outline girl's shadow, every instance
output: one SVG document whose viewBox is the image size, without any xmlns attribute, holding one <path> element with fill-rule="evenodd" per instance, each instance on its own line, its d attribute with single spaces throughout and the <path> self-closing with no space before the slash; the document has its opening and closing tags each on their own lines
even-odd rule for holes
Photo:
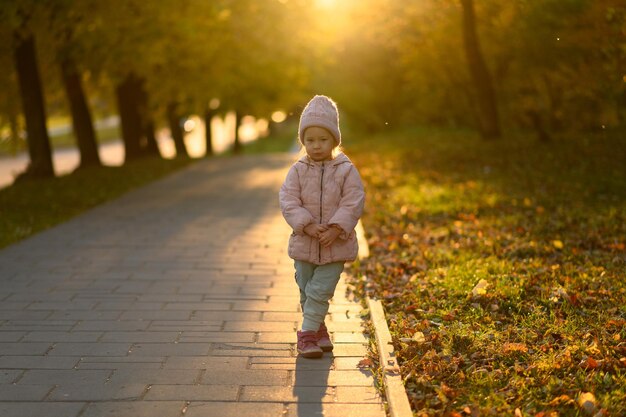
<svg viewBox="0 0 626 417">
<path fill-rule="evenodd" d="M 329 373 L 333 365 L 334 358 L 331 354 L 325 353 L 323 358 L 319 359 L 308 359 L 300 357 L 296 358 L 295 379 L 293 387 L 293 394 L 297 399 L 296 408 L 298 417 L 306 417 L 323 416 L 323 402 L 333 402 L 334 393 L 332 388 L 328 386 Z"/>
</svg>

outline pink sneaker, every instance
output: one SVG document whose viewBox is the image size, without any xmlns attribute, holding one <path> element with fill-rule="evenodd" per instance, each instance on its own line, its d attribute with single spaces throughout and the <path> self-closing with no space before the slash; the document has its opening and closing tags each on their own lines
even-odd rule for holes
<svg viewBox="0 0 626 417">
<path fill-rule="evenodd" d="M 317 335 L 315 331 L 297 331 L 297 350 L 299 354 L 303 357 L 308 358 L 318 358 L 322 357 L 323 353 L 322 349 L 317 345 Z"/>
<path fill-rule="evenodd" d="M 317 344 L 324 352 L 328 352 L 332 351 L 334 347 L 332 343 L 327 329 L 323 321 L 316 334 L 317 340 Z"/>
</svg>

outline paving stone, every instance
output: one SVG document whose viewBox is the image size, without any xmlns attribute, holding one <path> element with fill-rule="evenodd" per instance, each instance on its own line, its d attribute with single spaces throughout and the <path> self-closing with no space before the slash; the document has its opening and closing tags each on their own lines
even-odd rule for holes
<svg viewBox="0 0 626 417">
<path fill-rule="evenodd" d="M 29 342 L 95 342 L 102 336 L 103 332 L 59 332 L 37 331 L 33 331 L 24 337 L 22 341 Z"/>
<path fill-rule="evenodd" d="M 210 344 L 204 343 L 142 343 L 134 345 L 129 356 L 190 356 L 207 355 L 210 348 Z"/>
<path fill-rule="evenodd" d="M 132 343 L 110 343 L 98 342 L 96 343 L 56 343 L 53 348 L 48 354 L 52 356 L 125 356 L 129 353 Z"/>
<path fill-rule="evenodd" d="M 48 351 L 52 344 L 48 343 L 22 342 L 4 342 L 0 344 L 0 356 L 7 355 L 42 355 Z"/>
<path fill-rule="evenodd" d="M 21 321 L 44 320 L 52 314 L 52 311 L 40 311 L 18 310 L 7 310 L 2 312 L 2 319 L 5 320 L 14 321 L 19 323 Z"/>
<path fill-rule="evenodd" d="M 205 301 L 207 302 L 189 303 L 166 303 L 164 310 L 180 310 L 211 311 L 230 310 L 233 303 L 225 302 Z"/>
<path fill-rule="evenodd" d="M 54 311 L 47 319 L 54 320 L 71 320 L 73 321 L 106 320 L 110 321 L 119 319 L 122 312 L 120 311 Z"/>
<path fill-rule="evenodd" d="M 367 338 L 362 332 L 353 332 L 349 333 L 345 332 L 332 332 L 332 338 L 335 343 L 361 343 L 365 344 L 369 342 Z"/>
<path fill-rule="evenodd" d="M 27 333 L 27 332 L 22 331 L 18 332 L 12 331 L 0 331 L 0 342 L 16 342 L 21 340 Z"/>
<path fill-rule="evenodd" d="M 280 402 L 282 403 L 297 402 L 305 403 L 310 402 L 318 403 L 321 402 L 335 402 L 335 388 L 330 386 L 316 387 L 309 386 L 305 387 L 296 386 L 290 387 L 262 386 L 244 386 L 241 395 L 240 401 Z"/>
<path fill-rule="evenodd" d="M 0 368 L 5 369 L 73 369 L 76 364 L 78 364 L 80 357 L 65 357 L 43 356 L 31 355 L 33 356 L 0 356 Z"/>
<path fill-rule="evenodd" d="M 224 331 L 240 331 L 247 332 L 245 331 L 260 332 L 287 332 L 291 331 L 295 332 L 295 327 L 293 322 L 258 322 L 236 321 L 227 321 L 224 326 Z"/>
<path fill-rule="evenodd" d="M 315 416 L 334 417 L 386 417 L 386 413 L 380 404 L 340 404 L 336 403 L 332 404 L 326 403 L 293 403 L 288 405 L 287 417 Z"/>
<path fill-rule="evenodd" d="M 128 401 L 137 400 L 143 395 L 147 388 L 147 384 L 130 382 L 122 385 L 117 385 L 114 383 L 104 383 L 100 381 L 84 381 L 79 384 L 60 381 L 58 386 L 51 392 L 47 399 L 49 401 L 100 401 L 123 400 Z"/>
<path fill-rule="evenodd" d="M 23 372 L 18 370 L 10 370 L 10 368 L 6 369 L 0 369 L 0 384 L 7 384 L 11 383 L 24 373 Z"/>
<path fill-rule="evenodd" d="M 88 311 L 93 309 L 98 302 L 92 301 L 81 300 L 83 301 L 57 302 L 44 301 L 31 303 L 27 308 L 29 310 L 42 310 L 55 311 L 64 310 L 62 311 L 75 310 Z"/>
<path fill-rule="evenodd" d="M 289 375 L 289 371 L 279 370 L 232 370 L 232 371 L 222 373 L 218 379 L 209 373 L 205 374 L 201 382 L 202 384 L 213 385 L 233 385 L 237 384 L 256 385 L 287 386 Z"/>
<path fill-rule="evenodd" d="M 0 384 L 0 402 L 5 401 L 43 401 L 50 391 L 56 388 L 52 385 L 27 385 L 5 384 Z"/>
<path fill-rule="evenodd" d="M 97 383 L 103 385 L 112 372 L 104 370 L 27 370 L 22 377 L 17 383 L 19 385 L 57 385 L 62 383 L 71 385 L 92 384 Z"/>
<path fill-rule="evenodd" d="M 359 356 L 363 357 L 368 354 L 366 345 L 358 344 L 336 344 L 333 350 L 333 354 L 335 357 L 350 356 Z"/>
<path fill-rule="evenodd" d="M 49 417 L 71 417 L 78 416 L 85 405 L 84 403 L 59 403 L 37 402 L 0 402 L 0 416 L 5 417 L 40 417 L 44 416 Z"/>
<path fill-rule="evenodd" d="M 115 371 L 108 382 L 108 384 L 118 384 L 137 383 L 139 382 L 147 384 L 193 384 L 198 382 L 201 370 L 196 369 L 187 369 L 183 370 L 179 369 L 140 369 L 134 370 L 123 369 Z"/>
<path fill-rule="evenodd" d="M 342 403 L 374 403 L 381 404 L 382 399 L 378 391 L 375 387 L 366 387 L 358 386 L 360 387 L 348 386 L 338 386 L 336 389 L 336 394 L 337 402 Z"/>
<path fill-rule="evenodd" d="M 150 321 L 145 320 L 131 320 L 127 321 L 115 320 L 116 321 L 108 320 L 99 321 L 91 320 L 79 323 L 72 329 L 75 331 L 138 331 L 145 330 L 150 325 Z"/>
<path fill-rule="evenodd" d="M 119 318 L 121 320 L 187 320 L 192 316 L 193 312 L 192 310 L 178 310 L 174 311 L 156 310 L 138 310 L 134 311 L 127 311 L 120 313 Z"/>
<path fill-rule="evenodd" d="M 297 334 L 294 330 L 290 332 L 259 332 L 257 341 L 260 343 L 286 343 L 295 344 L 297 341 Z"/>
<path fill-rule="evenodd" d="M 164 365 L 164 369 L 202 369 L 219 371 L 246 370 L 248 363 L 248 357 L 231 357 L 225 356 L 221 357 L 203 356 L 189 356 L 187 357 L 169 357 Z"/>
<path fill-rule="evenodd" d="M 335 369 L 338 370 L 353 370 L 358 369 L 359 362 L 366 358 L 364 356 L 347 356 L 343 357 L 335 357 L 334 361 Z"/>
<path fill-rule="evenodd" d="M 262 316 L 262 320 L 271 322 L 273 321 L 296 322 L 300 322 L 302 319 L 302 312 L 264 312 Z"/>
<path fill-rule="evenodd" d="M 263 403 L 220 402 L 191 402 L 184 417 L 215 417 L 238 416 L 272 417 L 283 416 L 283 405 L 279 403 L 273 403 L 269 402 Z"/>
<path fill-rule="evenodd" d="M 255 322 L 260 320 L 262 313 L 257 311 L 242 312 L 234 311 L 196 311 L 193 315 L 192 320 L 213 320 L 222 322 L 225 321 L 253 321 Z"/>
<path fill-rule="evenodd" d="M 109 417 L 113 416 L 152 417 L 169 417 L 182 415 L 182 412 L 186 405 L 183 401 L 110 401 L 102 402 L 90 403 L 80 417 Z"/>
<path fill-rule="evenodd" d="M 303 370 L 328 370 L 332 369 L 335 358 L 331 355 L 325 354 L 322 358 L 313 360 L 294 356 L 290 357 L 274 357 L 270 356 L 264 357 L 250 357 L 250 369 L 264 369 Z"/>
<path fill-rule="evenodd" d="M 184 331 L 180 336 L 180 342 L 202 342 L 206 343 L 215 342 L 233 342 L 237 343 L 242 342 L 255 342 L 256 334 L 252 332 L 206 332 Z"/>
<path fill-rule="evenodd" d="M 175 400 L 198 401 L 236 401 L 239 390 L 239 385 L 161 385 L 157 384 L 151 386 L 144 400 Z"/>
<path fill-rule="evenodd" d="M 375 383 L 371 372 L 367 370 L 344 370 L 336 371 L 332 370 L 328 371 L 320 370 L 301 370 L 297 369 L 294 373 L 293 380 L 293 385 L 312 386 L 328 385 L 337 386 L 371 386 Z"/>
<path fill-rule="evenodd" d="M 157 342 L 167 343 L 168 342 L 173 342 L 177 340 L 180 334 L 179 332 L 149 331 L 137 331 L 133 332 L 105 332 L 99 341 L 104 342 L 130 342 L 134 343 Z"/>
<path fill-rule="evenodd" d="M 272 344 L 250 343 L 224 342 L 212 344 L 211 355 L 242 356 L 284 356 L 289 354 L 293 351 L 293 346 L 289 344 Z"/>
<path fill-rule="evenodd" d="M 234 301 L 232 310 L 237 311 L 253 311 L 276 312 L 297 312 L 299 309 L 299 302 L 279 303 L 272 303 L 265 301 Z"/>
</svg>

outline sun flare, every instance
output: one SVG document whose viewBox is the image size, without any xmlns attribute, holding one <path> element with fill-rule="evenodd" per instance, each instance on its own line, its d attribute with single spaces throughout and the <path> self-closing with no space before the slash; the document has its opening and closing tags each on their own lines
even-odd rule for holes
<svg viewBox="0 0 626 417">
<path fill-rule="evenodd" d="M 316 3 L 318 7 L 326 9 L 330 9 L 336 6 L 337 2 L 337 0 L 316 0 Z"/>
</svg>

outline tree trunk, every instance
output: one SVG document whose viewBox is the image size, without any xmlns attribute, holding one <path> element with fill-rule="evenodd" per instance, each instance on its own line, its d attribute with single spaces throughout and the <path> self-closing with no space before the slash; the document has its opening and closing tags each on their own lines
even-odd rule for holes
<svg viewBox="0 0 626 417">
<path fill-rule="evenodd" d="M 465 50 L 472 79 L 476 89 L 480 114 L 480 119 L 481 133 L 484 138 L 497 138 L 501 136 L 496 99 L 491 77 L 482 54 L 477 34 L 473 0 L 461 0 L 463 11 L 463 30 Z"/>
<path fill-rule="evenodd" d="M 18 121 L 18 115 L 15 110 L 16 109 L 11 109 L 9 116 L 10 134 L 11 153 L 14 157 L 20 149 L 20 131 Z"/>
<path fill-rule="evenodd" d="M 155 128 L 154 123 L 150 117 L 146 122 L 146 125 L 144 129 L 144 133 L 147 141 L 146 149 L 146 153 L 150 155 L 154 155 L 162 158 L 155 134 Z"/>
<path fill-rule="evenodd" d="M 239 129 L 241 125 L 243 115 L 244 114 L 237 110 L 236 114 L 235 135 L 233 146 L 233 152 L 236 154 L 240 154 L 243 152 L 243 148 L 241 142 L 239 133 Z"/>
<path fill-rule="evenodd" d="M 17 179 L 25 177 L 54 177 L 50 142 L 46 126 L 46 114 L 41 81 L 37 61 L 34 36 L 30 34 L 24 38 L 16 31 L 14 35 L 15 43 L 14 56 L 18 78 L 20 93 L 26 124 L 28 149 L 30 158 L 30 162 L 26 171 L 19 175 Z"/>
<path fill-rule="evenodd" d="M 87 103 L 82 85 L 81 77 L 77 70 L 76 66 L 72 59 L 68 58 L 61 61 L 61 70 L 64 87 L 70 106 L 73 128 L 80 154 L 80 163 L 79 168 L 83 168 L 89 166 L 100 166 L 101 162 L 99 156 L 95 133 L 90 112 Z"/>
<path fill-rule="evenodd" d="M 176 151 L 176 157 L 189 157 L 184 141 L 184 134 L 183 130 L 180 125 L 180 118 L 177 112 L 178 104 L 174 102 L 170 102 L 167 107 L 167 116 L 172 138 L 174 142 Z"/>
<path fill-rule="evenodd" d="M 138 87 L 139 80 L 135 75 L 131 73 L 116 88 L 116 93 L 118 108 L 120 114 L 122 135 L 125 149 L 125 162 L 142 157 L 141 141 L 142 135 L 142 124 L 140 110 L 139 112 L 140 90 Z"/>
<path fill-rule="evenodd" d="M 204 113 L 205 131 L 205 140 L 206 148 L 205 157 L 209 157 L 214 155 L 213 146 L 213 141 L 211 127 L 211 121 L 214 116 L 214 112 L 210 109 L 206 109 Z"/>
<path fill-rule="evenodd" d="M 142 135 L 140 138 L 140 146 L 144 155 L 148 155 L 161 157 L 161 155 L 157 142 L 155 134 L 155 128 L 153 119 L 149 109 L 149 101 L 147 92 L 144 87 L 145 83 L 145 79 L 138 79 L 137 87 L 138 91 L 138 111 L 142 125 Z"/>
</svg>

